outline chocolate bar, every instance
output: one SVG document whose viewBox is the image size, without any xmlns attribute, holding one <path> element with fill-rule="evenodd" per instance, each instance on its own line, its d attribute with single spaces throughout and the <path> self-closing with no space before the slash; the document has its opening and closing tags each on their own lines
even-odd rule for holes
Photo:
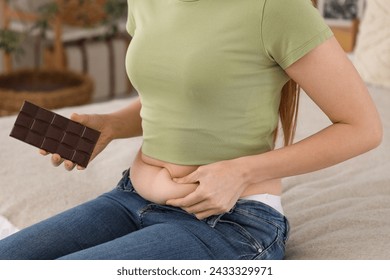
<svg viewBox="0 0 390 280">
<path fill-rule="evenodd" d="M 63 158 L 71 161 L 83 167 L 87 167 L 93 150 L 100 135 L 100 132 L 45 109 L 26 101 L 25 101 L 18 115 L 12 130 L 10 136 L 44 150 L 50 153 L 57 153 Z"/>
</svg>

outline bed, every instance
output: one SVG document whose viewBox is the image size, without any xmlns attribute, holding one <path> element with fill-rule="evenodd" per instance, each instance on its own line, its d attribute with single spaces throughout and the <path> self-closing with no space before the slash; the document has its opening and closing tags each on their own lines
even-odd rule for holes
<svg viewBox="0 0 390 280">
<path fill-rule="evenodd" d="M 287 248 L 286 259 L 390 259 L 390 253 L 390 138 L 390 89 L 371 86 L 369 88 L 382 117 L 385 131 L 384 140 L 380 147 L 368 153 L 333 167 L 309 174 L 283 179 L 284 188 L 282 201 L 291 225 L 290 237 Z M 110 144 L 105 152 L 98 156 L 85 171 L 68 172 L 61 168 L 52 167 L 49 159 L 39 155 L 37 149 L 16 140 L 8 136 L 16 116 L 0 117 L 0 238 L 61 211 L 93 198 L 101 193 L 109 190 L 115 186 L 123 170 L 129 166 L 142 142 L 141 138 L 118 140 Z M 302 93 L 296 140 L 302 139 L 331 123 L 306 95 Z M 55 111 L 68 117 L 72 112 L 88 113 L 113 111 L 131 102 L 131 98 L 127 98 L 76 107 L 59 109 Z"/>
<path fill-rule="evenodd" d="M 390 48 L 390 37 L 386 28 L 390 23 L 390 19 L 384 11 L 390 12 L 390 5 L 388 0 L 372 0 L 367 2 L 365 16 L 360 24 L 358 40 L 354 52 L 353 61 L 367 83 L 371 94 L 381 114 L 384 127 L 384 139 L 381 146 L 370 152 L 330 168 L 308 174 L 284 179 L 282 201 L 285 212 L 290 221 L 291 229 L 286 254 L 287 260 L 332 259 L 340 260 L 373 259 L 390 259 L 390 121 Z M 141 138 L 118 140 L 112 143 L 83 171 L 68 172 L 61 168 L 52 167 L 49 159 L 39 155 L 37 149 L 9 137 L 16 116 L 0 118 L 0 238 L 78 204 L 93 198 L 103 192 L 111 190 L 116 184 L 123 170 L 129 167 L 142 142 Z M 306 95 L 302 93 L 296 140 L 304 138 L 329 125 L 329 121 Z M 131 98 L 127 98 L 81 106 L 76 108 L 66 108 L 55 110 L 61 114 L 68 117 L 72 112 L 87 113 L 102 113 L 114 111 L 131 102 Z"/>
</svg>

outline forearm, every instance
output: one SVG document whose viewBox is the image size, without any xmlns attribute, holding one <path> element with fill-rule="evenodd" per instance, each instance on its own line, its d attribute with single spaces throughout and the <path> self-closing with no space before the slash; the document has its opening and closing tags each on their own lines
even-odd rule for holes
<svg viewBox="0 0 390 280">
<path fill-rule="evenodd" d="M 292 176 L 311 172 L 326 168 L 344 161 L 363 153 L 377 146 L 380 142 L 381 136 L 381 132 L 376 130 L 375 127 L 362 127 L 357 128 L 349 124 L 336 123 L 321 131 L 295 144 L 265 153 L 260 155 L 245 157 L 237 159 L 237 165 L 243 167 L 241 173 L 245 180 L 248 184 L 257 183 L 267 180 Z"/>
<path fill-rule="evenodd" d="M 111 135 L 112 139 L 128 138 L 133 137 L 141 136 L 142 134 L 141 118 L 140 116 L 141 104 L 139 98 L 138 98 L 128 106 L 118 111 L 106 115 L 111 128 Z"/>
</svg>

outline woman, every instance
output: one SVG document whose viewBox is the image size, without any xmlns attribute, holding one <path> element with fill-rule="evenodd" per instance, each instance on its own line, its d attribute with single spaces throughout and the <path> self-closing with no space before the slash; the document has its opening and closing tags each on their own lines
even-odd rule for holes
<svg viewBox="0 0 390 280">
<path fill-rule="evenodd" d="M 72 119 L 101 131 L 101 136 L 93 154 L 93 159 L 114 139 L 143 135 L 144 142 L 130 170 L 125 171 L 116 189 L 80 206 L 28 228 L 0 242 L 0 258 L 49 259 L 283 259 L 289 227 L 280 202 L 281 178 L 319 170 L 356 156 L 379 145 L 382 135 L 381 123 L 375 107 L 362 80 L 309 0 L 250 0 L 246 1 L 222 0 L 172 0 L 168 1 L 128 0 L 129 14 L 127 29 L 133 38 L 127 53 L 126 66 L 130 78 L 140 95 L 139 99 L 120 111 L 105 115 L 73 115 Z M 297 82 L 333 122 L 331 126 L 299 142 L 292 145 L 298 99 Z M 279 116 L 283 127 L 286 147 L 274 149 Z M 59 166 L 63 161 L 58 155 L 52 155 L 53 164 Z M 72 162 L 64 161 L 65 168 L 71 171 L 75 166 Z"/>
</svg>

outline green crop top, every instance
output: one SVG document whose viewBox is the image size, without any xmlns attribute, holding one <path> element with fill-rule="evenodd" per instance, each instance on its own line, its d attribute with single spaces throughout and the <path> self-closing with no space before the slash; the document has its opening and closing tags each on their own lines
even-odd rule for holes
<svg viewBox="0 0 390 280">
<path fill-rule="evenodd" d="M 139 94 L 142 105 L 143 153 L 153 158 L 181 165 L 201 165 L 223 160 L 262 153 L 273 149 L 273 134 L 277 125 L 281 89 L 289 78 L 283 70 L 333 35 L 309 0 L 128 0 L 129 9 L 127 27 L 129 33 L 133 38 L 127 51 L 126 66 L 129 77 Z"/>
</svg>

